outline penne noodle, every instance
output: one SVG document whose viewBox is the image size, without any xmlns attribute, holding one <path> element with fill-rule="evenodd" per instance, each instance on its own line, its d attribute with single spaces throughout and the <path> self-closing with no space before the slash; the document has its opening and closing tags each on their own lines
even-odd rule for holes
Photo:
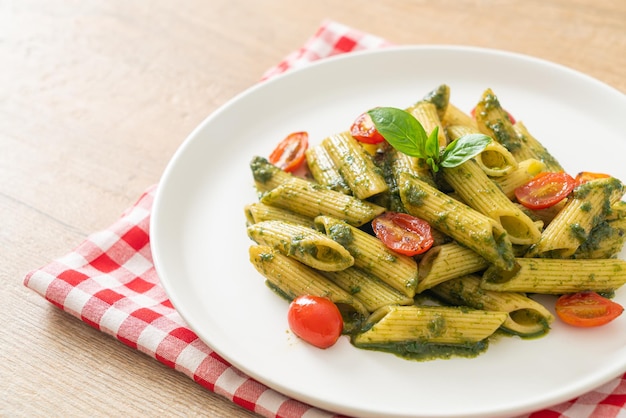
<svg viewBox="0 0 626 418">
<path fill-rule="evenodd" d="M 460 306 L 468 306 L 472 308 L 493 311 L 506 312 L 508 316 L 501 326 L 505 331 L 524 337 L 535 337 L 547 333 L 554 317 L 544 306 L 523 294 L 516 292 L 502 292 L 485 290 L 480 287 L 481 280 L 480 276 L 468 275 L 444 282 L 430 289 L 435 294 L 447 303 Z"/>
<path fill-rule="evenodd" d="M 250 164 L 251 169 L 257 191 L 262 194 L 280 185 L 290 181 L 305 182 L 305 181 L 288 173 L 273 165 L 266 159 L 262 157 L 254 157 Z"/>
<path fill-rule="evenodd" d="M 511 270 L 514 266 L 514 256 L 511 242 L 505 230 L 496 221 L 439 191 L 426 183 L 405 174 L 400 174 L 398 185 L 403 203 L 409 213 L 430 223 L 431 227 L 435 228 L 476 252 L 490 262 L 505 270 Z"/>
<path fill-rule="evenodd" d="M 388 190 L 388 186 L 380 172 L 373 162 L 370 156 L 366 153 L 358 142 L 347 132 L 344 132 L 339 134 L 333 135 L 323 140 L 322 145 L 325 149 L 353 193 L 358 199 L 365 199 Z"/>
<path fill-rule="evenodd" d="M 514 129 L 507 112 L 501 106 L 497 97 L 490 88 L 484 91 L 480 100 L 475 107 L 475 118 L 477 126 L 480 132 L 491 137 L 502 145 L 519 161 L 520 161 L 531 157 L 526 155 L 522 141 Z"/>
<path fill-rule="evenodd" d="M 517 168 L 502 176 L 491 177 L 492 181 L 497 184 L 500 189 L 509 199 L 514 200 L 515 198 L 515 189 L 527 183 L 535 177 L 538 173 L 545 171 L 545 164 L 536 159 L 527 159 L 518 162 Z"/>
<path fill-rule="evenodd" d="M 248 236 L 259 245 L 266 245 L 315 269 L 325 271 L 337 271 L 346 269 L 354 264 L 354 258 L 344 247 L 326 236 L 309 227 L 280 221 L 264 221 L 251 225 L 247 228 Z"/>
<path fill-rule="evenodd" d="M 305 216 L 313 218 L 319 215 L 328 215 L 342 220 L 352 225 L 359 226 L 365 224 L 384 212 L 385 208 L 363 200 L 338 192 L 320 187 L 303 180 L 298 181 L 289 181 L 276 187 L 263 195 L 261 199 L 261 203 L 287 209 Z"/>
<path fill-rule="evenodd" d="M 448 103 L 447 108 L 442 120 L 444 126 L 466 126 L 471 127 L 475 129 L 477 128 L 476 120 L 472 117 L 461 110 L 452 103 Z"/>
<path fill-rule="evenodd" d="M 437 107 L 432 102 L 426 101 L 420 101 L 406 110 L 415 117 L 421 124 L 428 135 L 436 128 L 438 129 L 438 139 L 440 148 L 447 146 L 447 140 L 444 129 L 439 117 Z"/>
<path fill-rule="evenodd" d="M 416 292 L 420 293 L 437 285 L 443 282 L 472 273 L 481 271 L 488 267 L 489 263 L 482 257 L 475 252 L 454 242 L 436 246 L 429 249 L 421 259 L 418 265 L 418 284 Z"/>
<path fill-rule="evenodd" d="M 502 145 L 496 141 L 493 141 L 486 146 L 484 150 L 474 157 L 474 159 L 478 165 L 488 176 L 499 177 L 507 174 L 514 170 L 518 167 L 518 163 L 512 154 Z M 454 140 L 465 135 L 480 133 L 476 127 L 461 125 L 451 125 L 446 128 L 450 140 Z"/>
<path fill-rule="evenodd" d="M 541 231 L 529 216 L 527 215 L 504 194 L 487 176 L 474 160 L 470 160 L 455 167 L 442 169 L 443 177 L 454 189 L 468 206 L 498 222 L 507 233 L 512 244 L 528 245 L 537 243 L 541 237 Z"/>
<path fill-rule="evenodd" d="M 344 246 L 354 258 L 354 266 L 366 271 L 412 299 L 415 294 L 418 276 L 418 269 L 416 261 L 412 258 L 389 250 L 378 238 L 337 219 L 326 216 L 320 216 L 314 219 L 316 226 L 332 239 Z"/>
<path fill-rule="evenodd" d="M 324 276 L 352 295 L 364 305 L 370 312 L 387 305 L 410 305 L 414 303 L 413 298 L 393 288 L 378 278 L 364 270 L 355 267 L 351 267 L 344 270 L 332 272 L 321 272 Z"/>
<path fill-rule="evenodd" d="M 352 192 L 345 180 L 326 149 L 321 144 L 308 149 L 305 153 L 308 167 L 311 174 L 318 184 L 324 185 L 330 189 L 346 194 L 352 194 Z"/>
<path fill-rule="evenodd" d="M 516 269 L 509 272 L 504 272 L 492 266 L 484 272 L 480 288 L 487 290 L 550 294 L 557 295 L 585 291 L 610 292 L 622 286 L 626 281 L 626 261 L 615 259 L 581 260 L 569 259 L 518 258 Z"/>
<path fill-rule="evenodd" d="M 621 182 L 614 178 L 604 178 L 585 183 L 577 187 L 573 192 L 564 207 L 554 218 L 542 233 L 541 238 L 538 243 L 532 246 L 527 253 L 526 257 L 551 257 L 566 258 L 572 256 L 581 244 L 586 241 L 592 229 L 610 213 L 610 208 L 623 196 L 624 188 Z"/>
<path fill-rule="evenodd" d="M 293 212 L 285 209 L 256 202 L 245 206 L 244 210 L 247 222 L 250 225 L 265 221 L 275 220 L 293 223 L 311 227 L 313 226 L 313 219 Z"/>
<path fill-rule="evenodd" d="M 490 336 L 500 327 L 507 317 L 506 312 L 493 312 L 463 308 L 432 306 L 386 306 L 376 311 L 369 316 L 364 326 L 365 331 L 357 334 L 353 338 L 353 343 L 358 347 L 367 348 L 373 346 L 379 347 L 396 343 L 418 342 L 424 344 L 466 345 L 484 340 Z"/>
</svg>

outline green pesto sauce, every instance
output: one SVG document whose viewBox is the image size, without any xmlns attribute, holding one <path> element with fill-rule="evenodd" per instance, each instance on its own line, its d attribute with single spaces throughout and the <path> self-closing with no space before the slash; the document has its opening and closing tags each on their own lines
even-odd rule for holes
<svg viewBox="0 0 626 418">
<path fill-rule="evenodd" d="M 266 286 L 276 294 L 285 300 L 291 302 L 294 298 L 298 295 L 296 295 L 292 293 L 288 293 L 268 280 L 265 281 Z"/>
<path fill-rule="evenodd" d="M 411 205 L 416 206 L 423 206 L 425 198 L 427 199 L 428 193 L 420 188 L 412 185 L 406 190 L 406 194 L 405 198 L 407 202 Z"/>
<path fill-rule="evenodd" d="M 274 257 L 274 255 L 273 254 L 268 252 L 269 253 L 263 253 L 259 255 L 260 259 L 264 262 L 268 262 L 272 260 Z"/>
<path fill-rule="evenodd" d="M 445 112 L 447 108 L 449 103 L 450 91 L 449 86 L 444 84 L 439 86 L 435 89 L 426 94 L 422 100 L 430 102 L 437 108 L 438 114 L 441 113 L 440 116 L 441 118 Z"/>
<path fill-rule="evenodd" d="M 288 245 L 285 246 L 288 251 L 288 255 L 303 254 L 308 254 L 312 256 L 317 256 L 318 251 L 318 247 L 313 244 L 302 235 L 295 235 L 292 239 Z"/>
<path fill-rule="evenodd" d="M 392 165 L 393 163 L 390 152 L 378 152 L 372 159 L 375 165 L 380 170 L 389 190 L 379 193 L 371 198 L 372 203 L 374 203 L 384 207 L 391 211 L 398 212 L 406 212 L 406 210 L 400 196 L 395 174 Z"/>
<path fill-rule="evenodd" d="M 424 361 L 439 359 L 449 359 L 453 357 L 459 357 L 474 358 L 487 350 L 488 346 L 488 340 L 483 340 L 476 343 L 469 343 L 454 345 L 434 344 L 425 342 L 413 341 L 383 344 L 359 345 L 354 344 L 359 348 L 368 350 L 379 351 L 390 353 L 407 360 Z"/>
<path fill-rule="evenodd" d="M 582 243 L 582 242 L 586 241 L 587 237 L 587 233 L 583 227 L 576 223 L 569 225 L 570 234 L 577 240 Z"/>
<path fill-rule="evenodd" d="M 250 164 L 251 171 L 254 179 L 261 183 L 265 183 L 271 179 L 278 169 L 278 168 L 269 163 L 265 158 L 256 156 L 258 157 L 254 157 Z"/>
<path fill-rule="evenodd" d="M 602 187 L 604 191 L 605 196 L 605 200 L 609 200 L 611 195 L 616 191 L 621 191 L 624 187 L 620 180 L 614 178 L 610 178 L 600 186 L 594 181 L 587 182 L 580 185 L 576 187 L 573 191 L 573 197 L 579 199 L 584 199 L 589 193 L 593 189 L 598 187 Z"/>
<path fill-rule="evenodd" d="M 345 247 L 349 246 L 353 242 L 354 238 L 350 226 L 341 224 L 335 224 L 330 227 L 328 232 L 328 236 L 333 240 L 341 245 Z"/>
<path fill-rule="evenodd" d="M 487 126 L 493 133 L 496 140 L 505 147 L 508 151 L 513 152 L 521 148 L 521 144 L 518 137 L 514 135 L 509 130 L 502 120 L 500 120 L 493 122 L 488 122 Z"/>
<path fill-rule="evenodd" d="M 574 255 L 574 258 L 589 258 L 593 252 L 602 249 L 602 254 L 601 258 L 611 258 L 621 250 L 624 240 L 625 231 L 620 228 L 614 228 L 608 221 L 603 221 L 593 228 L 585 242 L 583 242 Z M 607 245 L 607 242 L 611 242 L 613 245 Z"/>
<path fill-rule="evenodd" d="M 352 295 L 359 294 L 357 293 L 361 292 L 361 287 L 358 285 L 354 285 L 349 288 L 349 293 Z"/>
</svg>

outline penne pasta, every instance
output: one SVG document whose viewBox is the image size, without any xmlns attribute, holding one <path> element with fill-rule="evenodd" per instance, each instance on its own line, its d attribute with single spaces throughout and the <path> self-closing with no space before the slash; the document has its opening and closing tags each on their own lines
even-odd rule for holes
<svg viewBox="0 0 626 418">
<path fill-rule="evenodd" d="M 352 192 L 345 180 L 326 149 L 321 144 L 308 149 L 305 153 L 307 165 L 312 176 L 318 184 L 323 185 L 330 189 L 346 194 L 352 194 Z"/>
<path fill-rule="evenodd" d="M 435 294 L 447 303 L 460 306 L 467 306 L 477 309 L 484 309 L 490 311 L 507 312 L 507 317 L 500 327 L 508 332 L 524 337 L 535 337 L 547 333 L 554 317 L 543 305 L 518 292 L 502 292 L 486 290 L 480 287 L 481 280 L 480 276 L 468 275 L 443 282 L 429 290 Z"/>
<path fill-rule="evenodd" d="M 313 227 L 313 219 L 293 212 L 288 210 L 273 206 L 262 204 L 264 203 L 257 202 L 245 205 L 244 210 L 247 222 L 250 225 L 265 221 L 276 220 Z"/>
<path fill-rule="evenodd" d="M 345 247 L 354 258 L 354 266 L 366 271 L 412 299 L 415 294 L 418 275 L 418 269 L 416 261 L 412 258 L 389 250 L 379 239 L 357 228 L 351 226 L 337 219 L 326 216 L 320 216 L 314 219 L 317 227 L 331 238 Z"/>
<path fill-rule="evenodd" d="M 515 198 L 515 189 L 525 184 L 534 178 L 538 173 L 545 171 L 545 164 L 536 159 L 527 159 L 518 162 L 517 168 L 502 176 L 491 177 L 492 181 L 497 184 L 500 189 L 509 199 L 514 200 Z"/>
<path fill-rule="evenodd" d="M 470 127 L 477 128 L 476 120 L 472 117 L 461 110 L 452 103 L 449 102 L 442 120 L 444 126 L 466 126 Z"/>
<path fill-rule="evenodd" d="M 494 220 L 478 212 L 466 205 L 450 197 L 426 183 L 405 174 L 401 174 L 398 183 L 400 194 L 405 207 L 409 213 L 425 220 L 433 227 L 448 235 L 461 244 L 473 250 L 490 262 L 505 270 L 511 270 L 514 266 L 514 256 L 511 242 L 505 230 Z"/>
<path fill-rule="evenodd" d="M 290 181 L 301 182 L 305 182 L 305 181 L 288 173 L 273 165 L 266 159 L 262 157 L 254 157 L 250 164 L 251 169 L 257 191 L 262 194 L 280 185 Z"/>
<path fill-rule="evenodd" d="M 386 305 L 410 305 L 414 303 L 413 298 L 395 289 L 373 275 L 364 270 L 355 267 L 351 267 L 344 270 L 331 272 L 321 272 L 324 276 L 352 295 L 358 300 L 371 312 Z"/>
<path fill-rule="evenodd" d="M 455 167 L 442 169 L 443 177 L 461 197 L 468 206 L 498 222 L 507 233 L 512 244 L 528 245 L 537 243 L 541 237 L 541 231 L 529 216 L 528 216 L 505 195 L 487 176 L 474 160 L 470 160 Z"/>
<path fill-rule="evenodd" d="M 306 265 L 321 271 L 337 271 L 346 269 L 354 264 L 354 258 L 344 247 L 326 236 L 309 227 L 280 221 L 263 221 L 247 227 L 248 236 L 259 245 L 269 246 L 287 256 L 292 257 Z"/>
<path fill-rule="evenodd" d="M 626 261 L 615 259 L 582 260 L 570 259 L 518 258 L 515 271 L 504 272 L 492 266 L 484 272 L 480 288 L 487 290 L 550 294 L 557 294 L 574 293 L 584 291 L 610 292 L 622 286 L 626 281 Z"/>
<path fill-rule="evenodd" d="M 313 218 L 319 215 L 328 215 L 344 221 L 352 225 L 359 226 L 365 224 L 384 212 L 385 208 L 363 200 L 315 185 L 303 180 L 298 181 L 289 181 L 276 187 L 264 194 L 261 198 L 261 203 L 286 209 L 305 216 Z"/>
<path fill-rule="evenodd" d="M 474 159 L 478 165 L 488 176 L 497 177 L 503 176 L 518 168 L 518 163 L 514 156 L 502 145 L 496 141 L 493 141 L 486 146 L 484 150 L 474 157 Z M 464 125 L 451 125 L 446 128 L 449 137 L 452 141 L 465 135 L 480 133 L 476 127 Z"/>
<path fill-rule="evenodd" d="M 489 263 L 474 251 L 454 242 L 432 247 L 429 251 L 427 251 L 418 263 L 418 284 L 416 292 L 420 293 L 437 285 L 443 282 L 472 273 L 481 271 L 488 267 Z"/>
<path fill-rule="evenodd" d="M 423 97 L 423 101 L 432 103 L 436 109 L 438 118 L 442 120 L 447 111 L 449 105 L 450 93 L 450 87 L 445 84 L 441 84 L 436 88 L 429 92 Z"/>
<path fill-rule="evenodd" d="M 577 187 L 563 208 L 554 218 L 543 232 L 540 241 L 531 247 L 527 253 L 526 257 L 551 257 L 566 258 L 572 256 L 581 244 L 586 241 L 593 227 L 600 223 L 610 212 L 610 208 L 621 198 L 624 192 L 624 188 L 621 182 L 614 178 L 605 178 L 588 182 Z"/>
<path fill-rule="evenodd" d="M 432 102 L 426 101 L 420 101 L 406 110 L 415 117 L 422 125 L 427 134 L 430 134 L 435 128 L 438 129 L 438 139 L 440 148 L 447 146 L 447 140 L 443 126 L 439 117 L 437 107 Z"/>
<path fill-rule="evenodd" d="M 388 186 L 380 172 L 373 162 L 371 158 L 348 132 L 339 133 L 328 137 L 322 141 L 322 145 L 332 160 L 345 181 L 356 197 L 360 199 L 365 199 L 388 190 Z"/>
<path fill-rule="evenodd" d="M 494 312 L 461 308 L 434 306 L 386 306 L 376 311 L 369 316 L 364 326 L 365 331 L 357 334 L 353 338 L 353 342 L 357 347 L 382 349 L 392 347 L 394 351 L 399 351 L 398 345 L 402 345 L 402 349 L 410 353 L 412 348 L 417 352 L 425 349 L 419 345 L 454 345 L 470 347 L 474 344 L 485 340 L 495 332 L 507 318 L 507 314 L 503 312 Z"/>
<path fill-rule="evenodd" d="M 514 129 L 507 112 L 501 106 L 497 97 L 491 89 L 486 89 L 483 93 L 480 100 L 475 107 L 475 118 L 477 126 L 480 132 L 491 137 L 502 145 L 519 161 L 534 157 L 527 155 L 520 138 Z"/>
</svg>

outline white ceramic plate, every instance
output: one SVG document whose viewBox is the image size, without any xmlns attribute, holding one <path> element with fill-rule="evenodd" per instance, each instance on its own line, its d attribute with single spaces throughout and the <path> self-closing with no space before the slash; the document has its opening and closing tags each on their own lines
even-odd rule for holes
<svg viewBox="0 0 626 418">
<path fill-rule="evenodd" d="M 373 106 L 406 107 L 443 82 L 451 87 L 451 102 L 469 112 L 487 86 L 493 89 L 504 107 L 524 123 L 573 174 L 583 170 L 607 172 L 626 180 L 626 141 L 626 98 L 622 93 L 580 73 L 538 59 L 497 51 L 459 47 L 404 47 L 346 55 L 319 62 L 252 87 L 209 116 L 185 141 L 166 168 L 157 193 L 151 227 L 152 248 L 158 274 L 175 307 L 201 339 L 240 370 L 282 393 L 318 407 L 350 415 L 377 417 L 469 417 L 514 416 L 574 398 L 626 372 L 626 315 L 599 329 L 575 329 L 556 322 L 548 336 L 537 340 L 500 339 L 478 358 L 413 362 L 385 353 L 360 350 L 350 345 L 346 336 L 330 349 L 318 350 L 300 341 L 287 330 L 287 303 L 270 291 L 248 260 L 249 241 L 245 229 L 244 205 L 257 200 L 248 163 L 254 155 L 267 156 L 281 139 L 292 131 L 307 130 L 313 142 L 348 128 L 355 117 Z M 626 306 L 626 289 L 617 293 L 616 300 Z"/>
</svg>

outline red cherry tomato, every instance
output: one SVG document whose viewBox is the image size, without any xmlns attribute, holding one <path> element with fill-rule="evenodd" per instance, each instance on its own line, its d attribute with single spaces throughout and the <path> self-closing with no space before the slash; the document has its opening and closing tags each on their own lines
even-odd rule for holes
<svg viewBox="0 0 626 418">
<path fill-rule="evenodd" d="M 506 113 L 511 124 L 515 124 L 516 122 L 515 118 L 513 117 L 511 113 L 505 110 Z M 470 113 L 473 118 L 475 118 L 476 108 L 475 106 L 470 112 Z"/>
<path fill-rule="evenodd" d="M 566 323 L 574 326 L 583 327 L 591 327 L 600 326 L 612 321 L 620 315 L 624 309 L 621 305 L 594 292 L 580 292 L 582 293 L 571 294 L 560 296 L 556 303 L 556 313 L 559 318 Z"/>
<path fill-rule="evenodd" d="M 273 164 L 287 172 L 291 172 L 294 171 L 301 166 L 305 158 L 305 152 L 308 147 L 308 132 L 295 132 L 290 134 L 280 142 L 273 152 L 269 155 L 269 162 Z"/>
<path fill-rule="evenodd" d="M 603 178 L 607 178 L 611 177 L 607 174 L 603 173 L 588 172 L 585 171 L 578 173 L 575 178 L 577 182 L 577 184 L 582 184 L 587 182 L 590 181 Z"/>
<path fill-rule="evenodd" d="M 576 180 L 569 175 L 563 172 L 542 172 L 537 175 L 527 183 L 515 189 L 515 195 L 518 201 L 524 206 L 530 209 L 543 209 L 554 205 L 568 196 L 577 184 Z"/>
<path fill-rule="evenodd" d="M 295 335 L 307 342 L 319 348 L 327 348 L 333 345 L 337 341 L 341 334 L 343 329 L 343 319 L 337 306 L 330 300 L 324 297 L 309 295 L 303 295 L 294 299 L 289 306 L 288 315 L 288 321 L 290 328 Z"/>
<path fill-rule="evenodd" d="M 378 132 L 369 114 L 366 112 L 357 117 L 357 118 L 353 123 L 350 129 L 351 135 L 356 139 L 361 142 L 371 144 L 375 144 L 385 141 L 384 137 Z"/>
<path fill-rule="evenodd" d="M 372 227 L 375 234 L 387 247 L 394 251 L 408 256 L 412 256 L 420 254 L 432 247 L 434 241 L 430 226 L 427 222 L 423 220 L 404 213 L 392 212 L 386 212 L 372 221 Z"/>
</svg>

